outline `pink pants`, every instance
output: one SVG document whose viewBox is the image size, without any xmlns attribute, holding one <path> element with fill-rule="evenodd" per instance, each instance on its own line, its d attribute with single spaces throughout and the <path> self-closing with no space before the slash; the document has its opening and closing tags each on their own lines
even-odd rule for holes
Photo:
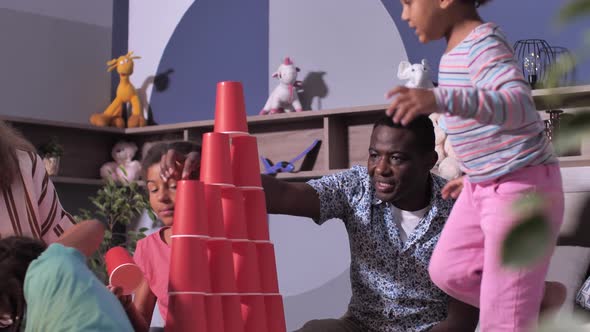
<svg viewBox="0 0 590 332">
<path fill-rule="evenodd" d="M 480 327 L 482 332 L 525 331 L 536 323 L 544 290 L 544 282 L 554 245 L 541 262 L 526 269 L 508 269 L 502 266 L 500 253 L 501 245 L 507 233 L 516 224 L 516 219 L 512 212 L 511 204 L 525 192 L 537 192 L 547 199 L 547 212 L 553 231 L 553 240 L 556 240 L 559 228 L 563 220 L 564 200 L 560 170 L 558 164 L 551 164 L 524 168 L 491 181 L 474 184 L 465 179 L 463 190 L 454 206 L 431 258 L 429 272 L 433 282 L 451 296 L 469 304 L 480 308 Z"/>
</svg>

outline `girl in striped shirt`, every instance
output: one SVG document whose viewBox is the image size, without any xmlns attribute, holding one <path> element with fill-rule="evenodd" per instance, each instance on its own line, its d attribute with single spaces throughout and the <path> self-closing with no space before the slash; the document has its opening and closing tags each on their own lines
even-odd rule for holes
<svg viewBox="0 0 590 332">
<path fill-rule="evenodd" d="M 402 17 L 416 33 L 422 43 L 445 38 L 448 47 L 441 59 L 439 71 L 439 87 L 432 89 L 417 89 L 397 87 L 388 92 L 387 97 L 396 97 L 386 111 L 396 123 L 406 124 L 419 115 L 437 112 L 444 114 L 439 121 L 447 133 L 465 174 L 463 189 L 446 224 L 430 262 L 430 275 L 434 283 L 453 297 L 480 308 L 480 325 L 483 331 L 523 331 L 536 321 L 544 290 L 543 286 L 548 267 L 550 252 L 541 261 L 526 269 L 515 270 L 502 267 L 500 249 L 505 236 L 518 221 L 511 208 L 514 201 L 526 193 L 537 192 L 549 202 L 546 213 L 552 227 L 554 241 L 563 219 L 564 199 L 559 166 L 531 96 L 531 91 L 514 59 L 513 51 L 505 36 L 495 24 L 483 22 L 476 9 L 489 0 L 401 0 L 403 7 Z"/>
</svg>

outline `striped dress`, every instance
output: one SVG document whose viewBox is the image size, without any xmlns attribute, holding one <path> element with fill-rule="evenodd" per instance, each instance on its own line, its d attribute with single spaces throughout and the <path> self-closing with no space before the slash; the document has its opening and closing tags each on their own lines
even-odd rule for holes
<svg viewBox="0 0 590 332">
<path fill-rule="evenodd" d="M 477 27 L 459 44 L 441 58 L 439 73 L 439 87 L 434 90 L 439 109 L 445 113 L 440 124 L 447 134 L 461 164 L 463 172 L 467 175 L 472 183 L 488 181 L 514 171 L 523 167 L 557 162 L 552 146 L 544 133 L 544 126 L 533 102 L 530 88 L 514 59 L 512 49 L 504 35 L 494 23 L 486 23 Z"/>
<path fill-rule="evenodd" d="M 12 235 L 21 235 L 43 240 L 47 244 L 54 242 L 67 229 L 73 225 L 74 221 L 71 215 L 64 211 L 60 203 L 54 187 L 45 169 L 41 159 L 36 153 L 17 150 L 17 155 L 19 160 L 20 170 L 15 180 L 8 190 L 0 190 L 0 237 L 6 237 Z"/>
</svg>

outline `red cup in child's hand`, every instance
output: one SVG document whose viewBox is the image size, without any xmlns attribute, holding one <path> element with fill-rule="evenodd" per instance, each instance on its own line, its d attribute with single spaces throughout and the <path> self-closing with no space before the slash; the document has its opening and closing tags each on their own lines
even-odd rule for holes
<svg viewBox="0 0 590 332">
<path fill-rule="evenodd" d="M 256 137 L 252 136 L 240 136 L 231 138 L 231 160 L 234 183 L 237 187 L 243 188 L 262 189 L 260 171 L 260 164 Z"/>
<path fill-rule="evenodd" d="M 243 88 L 241 82 L 233 81 L 222 81 L 217 84 L 216 101 L 214 127 L 214 132 L 243 135 L 247 135 L 248 131 Z"/>
<path fill-rule="evenodd" d="M 143 273 L 135 263 L 128 251 L 122 247 L 118 246 L 112 248 L 105 253 L 105 259 L 109 280 L 109 284 L 113 286 L 120 287 L 123 295 L 127 295 L 132 294 L 142 281 L 143 279 Z"/>
<path fill-rule="evenodd" d="M 226 134 L 214 132 L 211 132 L 203 134 L 200 180 L 207 184 L 226 186 L 234 186 L 234 183 L 232 174 L 230 152 L 230 140 L 228 135 Z"/>
</svg>

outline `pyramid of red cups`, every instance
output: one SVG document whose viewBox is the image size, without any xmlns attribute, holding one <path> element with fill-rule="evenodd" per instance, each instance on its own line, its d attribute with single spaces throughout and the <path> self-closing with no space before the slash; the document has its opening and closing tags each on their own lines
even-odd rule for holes
<svg viewBox="0 0 590 332">
<path fill-rule="evenodd" d="M 169 284 L 169 309 L 166 321 L 166 332 L 204 331 L 211 332 L 286 332 L 282 297 L 279 293 L 274 248 L 269 239 L 265 197 L 261 182 L 257 143 L 256 138 L 248 133 L 242 84 L 238 82 L 218 82 L 217 88 L 214 131 L 203 134 L 200 180 L 178 181 L 173 229 Z"/>
</svg>

